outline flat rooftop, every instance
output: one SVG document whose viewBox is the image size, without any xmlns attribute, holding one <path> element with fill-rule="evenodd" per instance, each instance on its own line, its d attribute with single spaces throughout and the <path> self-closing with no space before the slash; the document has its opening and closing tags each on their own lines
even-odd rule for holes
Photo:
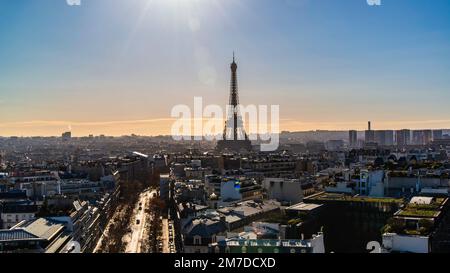
<svg viewBox="0 0 450 273">
<path fill-rule="evenodd" d="M 252 240 L 238 239 L 229 239 L 225 241 L 227 246 L 236 246 L 243 247 L 241 246 L 261 247 L 283 247 L 306 248 L 311 247 L 311 243 L 310 241 L 302 240 L 284 240 L 262 239 Z"/>
<path fill-rule="evenodd" d="M 331 201 L 354 202 L 361 202 L 384 203 L 404 203 L 404 200 L 401 198 L 378 197 L 369 197 L 356 195 L 352 195 L 340 193 L 321 192 L 304 198 L 304 200 L 327 201 Z"/>
<path fill-rule="evenodd" d="M 420 197 L 413 197 L 410 203 L 404 208 L 396 213 L 395 216 L 409 217 L 422 218 L 436 218 L 440 215 L 444 205 L 448 202 L 448 198 L 436 198 L 428 197 L 430 198 Z"/>
<path fill-rule="evenodd" d="M 311 204 L 303 203 L 300 203 L 293 205 L 285 209 L 288 210 L 305 211 L 310 211 L 314 210 L 323 206 L 322 204 Z"/>
</svg>

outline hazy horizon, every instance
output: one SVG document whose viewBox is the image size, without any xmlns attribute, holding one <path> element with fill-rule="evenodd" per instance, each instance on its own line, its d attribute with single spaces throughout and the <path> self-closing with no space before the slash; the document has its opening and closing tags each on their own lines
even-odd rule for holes
<svg viewBox="0 0 450 273">
<path fill-rule="evenodd" d="M 111 135 L 102 133 L 96 134 L 90 133 L 92 134 L 78 134 L 75 132 L 69 130 L 61 131 L 61 134 L 50 135 L 52 134 L 46 135 L 1 135 L 0 133 L 0 138 L 18 137 L 21 138 L 44 137 L 61 137 L 62 133 L 71 132 L 72 137 L 79 138 L 87 137 L 92 136 L 96 137 L 100 136 L 111 137 L 128 137 L 134 135 L 140 137 L 172 137 L 172 134 L 156 134 L 152 135 L 140 134 L 130 132 L 126 134 L 115 134 Z M 292 131 L 280 130 L 280 134 L 291 133 L 306 133 L 323 132 L 327 132 L 346 133 L 349 131 L 355 129 L 349 129 L 345 130 L 345 129 L 340 130 L 338 129 L 334 130 L 320 129 L 316 129 L 314 130 L 308 130 Z M 419 128 L 415 129 L 405 128 L 399 129 L 374 129 L 374 131 L 383 130 L 395 130 L 410 129 L 411 131 L 416 130 L 442 130 L 444 134 L 448 134 L 450 132 L 450 128 L 433 128 L 435 129 L 427 128 Z M 366 130 L 356 130 L 359 134 L 363 134 Z M 192 135 L 193 138 L 196 135 Z"/>
</svg>

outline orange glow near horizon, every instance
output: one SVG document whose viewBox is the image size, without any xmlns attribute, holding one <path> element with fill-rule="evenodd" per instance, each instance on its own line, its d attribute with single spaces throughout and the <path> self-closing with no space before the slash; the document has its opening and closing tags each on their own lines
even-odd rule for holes
<svg viewBox="0 0 450 273">
<path fill-rule="evenodd" d="M 157 118 L 155 119 L 129 120 L 119 121 L 80 122 L 62 121 L 43 121 L 13 122 L 0 124 L 0 136 L 6 137 L 13 136 L 21 136 L 25 137 L 32 136 L 60 136 L 62 132 L 68 131 L 72 131 L 73 135 L 77 137 L 92 135 L 98 135 L 119 136 L 135 134 L 145 136 L 170 135 L 172 123 L 177 119 L 169 118 Z M 348 130 L 365 130 L 367 125 L 367 121 L 355 122 L 341 122 L 337 123 L 329 122 L 304 122 L 292 119 L 280 119 L 280 131 L 289 131 L 293 132 L 300 131 L 329 130 L 345 131 Z M 401 129 L 445 129 L 450 128 L 450 120 L 429 120 L 427 121 L 388 121 L 372 122 L 374 130 L 378 130 L 390 129 L 394 130 Z M 208 121 L 205 118 L 204 122 Z"/>
</svg>

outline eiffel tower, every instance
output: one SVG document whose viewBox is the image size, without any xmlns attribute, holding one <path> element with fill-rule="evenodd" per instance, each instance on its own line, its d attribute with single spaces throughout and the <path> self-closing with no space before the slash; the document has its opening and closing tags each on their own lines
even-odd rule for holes
<svg viewBox="0 0 450 273">
<path fill-rule="evenodd" d="M 237 79 L 237 69 L 238 67 L 235 61 L 235 57 L 233 52 L 233 61 L 231 65 L 231 75 L 230 94 L 228 114 L 223 134 L 223 140 L 219 140 L 217 144 L 217 150 L 221 152 L 247 152 L 252 150 L 252 146 L 247 134 L 245 132 L 243 120 L 238 108 L 239 104 L 238 88 Z"/>
</svg>

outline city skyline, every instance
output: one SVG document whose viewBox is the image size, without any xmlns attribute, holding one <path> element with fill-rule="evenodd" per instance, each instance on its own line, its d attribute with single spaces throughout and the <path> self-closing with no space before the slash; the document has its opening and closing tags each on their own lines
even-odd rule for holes
<svg viewBox="0 0 450 273">
<path fill-rule="evenodd" d="M 0 136 L 58 136 L 69 129 L 75 136 L 96 135 L 170 135 L 170 109 L 177 104 L 192 105 L 194 96 L 202 96 L 207 103 L 222 105 L 228 98 L 228 66 L 231 54 L 235 49 L 240 66 L 239 84 L 242 104 L 280 104 L 280 131 L 338 130 L 365 130 L 367 119 L 374 122 L 374 129 L 441 129 L 450 127 L 450 112 L 445 102 L 449 100 L 450 76 L 450 21 L 446 12 L 450 7 L 449 1 L 435 1 L 432 6 L 417 0 L 408 2 L 386 1 L 379 7 L 368 6 L 364 0 L 338 1 L 272 1 L 191 1 L 133 0 L 126 3 L 115 1 L 84 1 L 80 7 L 70 7 L 63 1 L 41 1 L 35 4 L 28 1 L 0 1 Z"/>
</svg>

